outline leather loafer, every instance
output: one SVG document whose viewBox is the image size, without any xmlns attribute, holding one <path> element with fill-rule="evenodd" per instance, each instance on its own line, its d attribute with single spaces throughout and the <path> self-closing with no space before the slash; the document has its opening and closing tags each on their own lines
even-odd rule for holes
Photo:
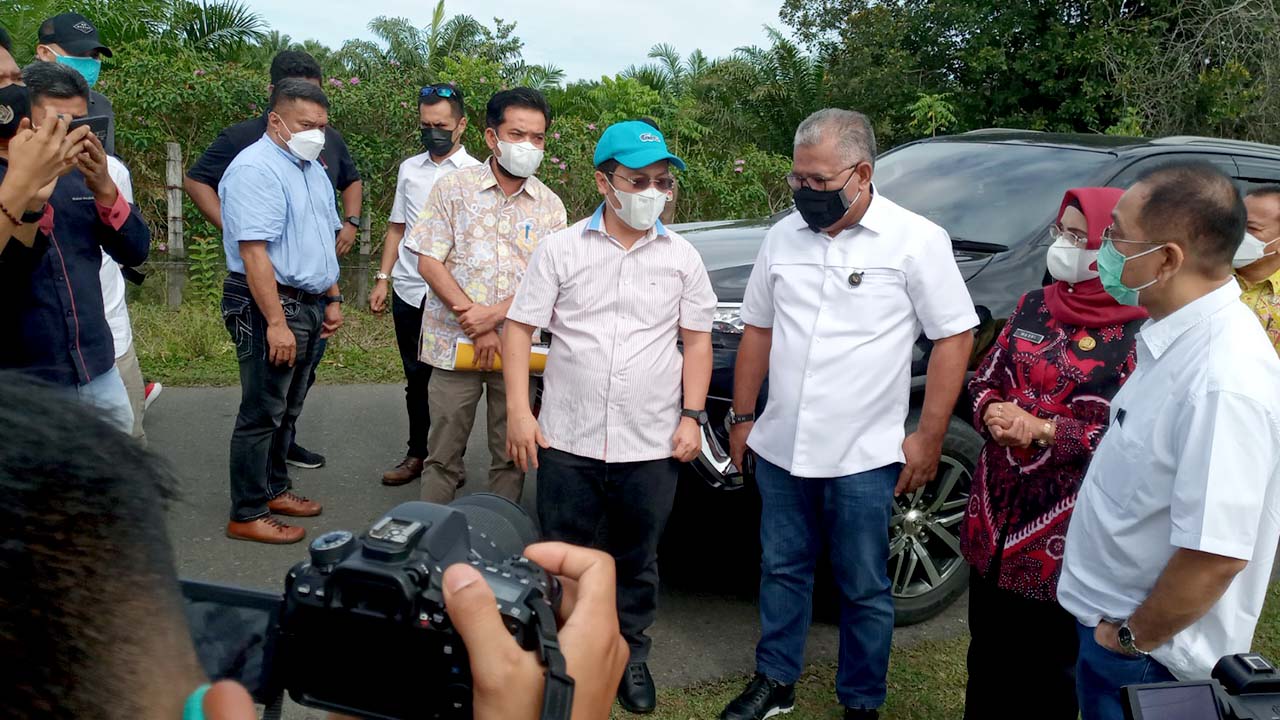
<svg viewBox="0 0 1280 720">
<path fill-rule="evenodd" d="M 617 697 L 619 702 L 625 710 L 634 714 L 645 714 L 652 713 L 656 708 L 656 688 L 646 663 L 629 663 L 621 681 Z"/>
<path fill-rule="evenodd" d="M 420 477 L 423 471 L 424 460 L 411 456 L 406 456 L 402 462 L 393 469 L 383 474 L 381 483 L 387 486 L 402 486 Z"/>
<path fill-rule="evenodd" d="M 322 514 L 322 505 L 305 497 L 290 491 L 286 491 L 268 502 L 267 506 L 270 511 L 277 514 L 296 517 L 313 517 Z"/>
<path fill-rule="evenodd" d="M 265 516 L 246 522 L 232 521 L 228 523 L 226 530 L 227 537 L 239 540 L 272 544 L 291 544 L 301 541 L 305 536 L 305 529 L 283 523 L 270 516 Z"/>
</svg>

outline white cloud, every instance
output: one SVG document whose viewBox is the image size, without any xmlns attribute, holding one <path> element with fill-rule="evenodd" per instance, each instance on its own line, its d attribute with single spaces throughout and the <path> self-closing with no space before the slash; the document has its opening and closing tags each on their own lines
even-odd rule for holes
<svg viewBox="0 0 1280 720">
<path fill-rule="evenodd" d="M 565 70 L 569 80 L 590 79 L 615 74 L 629 65 L 645 63 L 647 52 L 655 43 L 670 43 L 684 56 L 698 48 L 711 57 L 727 55 L 743 45 L 768 44 L 762 27 L 767 24 L 782 28 L 777 16 L 781 0 L 740 0 L 732 4 L 708 0 L 652 0 L 629 3 L 613 1 L 547 0 L 517 3 L 499 0 L 447 1 L 446 14 L 466 13 L 489 25 L 494 17 L 517 22 L 516 33 L 525 43 L 524 59 L 533 64 L 553 64 Z M 420 26 L 427 26 L 435 3 L 430 0 L 378 0 L 374 3 L 355 3 L 350 0 L 311 0 L 304 5 L 295 0 L 249 0 L 249 5 L 275 29 L 300 41 L 313 38 L 335 48 L 351 37 L 368 38 L 367 22 L 378 15 L 407 17 Z"/>
</svg>

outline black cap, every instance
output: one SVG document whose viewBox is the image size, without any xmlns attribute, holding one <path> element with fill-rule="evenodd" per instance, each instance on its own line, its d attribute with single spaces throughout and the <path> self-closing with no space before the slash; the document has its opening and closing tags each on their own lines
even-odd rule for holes
<svg viewBox="0 0 1280 720">
<path fill-rule="evenodd" d="M 86 57 L 97 51 L 108 57 L 112 57 L 112 51 L 101 43 L 96 26 L 83 16 L 77 13 L 63 13 L 47 20 L 39 28 L 39 43 L 44 44 L 58 44 L 70 55 Z"/>
</svg>

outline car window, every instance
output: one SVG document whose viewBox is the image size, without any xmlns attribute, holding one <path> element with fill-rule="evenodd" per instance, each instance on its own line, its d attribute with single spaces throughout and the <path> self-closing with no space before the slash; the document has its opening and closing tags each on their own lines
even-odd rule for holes
<svg viewBox="0 0 1280 720">
<path fill-rule="evenodd" d="M 874 176 L 877 190 L 898 204 L 924 216 L 946 229 L 954 239 L 1013 247 L 1040 233 L 1052 220 L 1067 189 L 1095 184 L 1115 158 L 1112 153 L 1068 148 L 1006 143 L 924 142 L 893 150 L 878 158 Z"/>
<path fill-rule="evenodd" d="M 1126 167 L 1107 184 L 1116 187 L 1127 188 L 1145 173 L 1159 166 L 1172 162 L 1189 162 L 1196 161 L 1209 163 L 1231 177 L 1238 177 L 1237 166 L 1230 156 L 1208 153 L 1182 152 L 1171 152 L 1143 157 Z"/>
<path fill-rule="evenodd" d="M 1240 156 L 1235 156 L 1235 162 L 1238 167 L 1237 184 L 1244 193 L 1259 187 L 1280 184 L 1280 161 L 1272 159 Z"/>
</svg>

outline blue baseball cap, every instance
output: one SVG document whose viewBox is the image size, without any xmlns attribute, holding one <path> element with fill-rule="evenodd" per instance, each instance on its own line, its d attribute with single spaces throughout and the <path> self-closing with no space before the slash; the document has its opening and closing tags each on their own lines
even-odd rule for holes
<svg viewBox="0 0 1280 720">
<path fill-rule="evenodd" d="M 663 160 L 669 160 L 678 170 L 684 170 L 686 166 L 683 160 L 670 152 L 661 131 L 642 121 L 626 121 L 611 125 L 603 133 L 596 146 L 593 163 L 596 167 L 608 160 L 616 160 L 619 164 L 632 169 L 639 169 Z"/>
</svg>

